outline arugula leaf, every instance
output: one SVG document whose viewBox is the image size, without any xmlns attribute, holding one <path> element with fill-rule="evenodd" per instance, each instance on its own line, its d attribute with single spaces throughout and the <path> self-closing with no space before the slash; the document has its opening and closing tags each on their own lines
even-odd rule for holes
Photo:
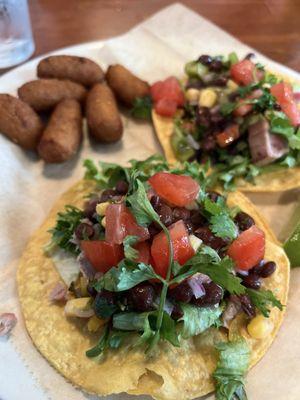
<svg viewBox="0 0 300 400">
<path fill-rule="evenodd" d="M 119 348 L 122 344 L 123 343 L 125 338 L 129 336 L 129 332 L 128 332 L 113 330 L 110 335 L 108 340 L 108 344 L 110 348 L 115 349 Z"/>
<path fill-rule="evenodd" d="M 86 352 L 86 356 L 90 358 L 96 357 L 103 353 L 106 348 L 107 348 L 108 343 L 109 331 L 109 327 L 107 323 L 101 335 L 97 344 L 92 348 L 87 351 Z"/>
<path fill-rule="evenodd" d="M 131 110 L 131 114 L 134 118 L 141 119 L 151 120 L 152 102 L 152 100 L 150 96 L 146 96 L 144 97 L 139 97 L 135 98 L 133 105 L 133 107 Z"/>
<path fill-rule="evenodd" d="M 274 133 L 284 136 L 288 141 L 289 146 L 291 149 L 300 150 L 300 131 L 295 132 L 295 130 L 286 116 L 282 113 L 276 113 L 272 112 L 274 113 L 270 113 L 266 116 L 270 119 L 271 131 Z"/>
<path fill-rule="evenodd" d="M 120 330 L 131 331 L 143 331 L 144 325 L 146 319 L 148 320 L 150 313 L 148 312 L 141 313 L 133 312 L 124 312 L 116 314 L 113 317 L 113 327 Z"/>
<path fill-rule="evenodd" d="M 101 335 L 97 344 L 86 352 L 86 356 L 90 358 L 97 357 L 104 353 L 105 350 L 109 348 L 114 349 L 119 348 L 129 333 L 128 332 L 120 331 L 113 329 L 110 328 L 108 324 L 107 323 Z"/>
<path fill-rule="evenodd" d="M 117 164 L 113 163 L 108 163 L 99 161 L 99 170 L 93 161 L 89 159 L 85 159 L 83 164 L 86 169 L 85 173 L 84 178 L 96 181 L 99 186 L 103 188 L 109 188 L 114 187 L 119 180 L 124 180 L 128 181 L 128 173 L 127 169 Z"/>
<path fill-rule="evenodd" d="M 182 318 L 178 321 L 183 321 L 183 325 L 181 333 L 182 338 L 187 339 L 191 337 L 199 334 L 203 332 L 210 327 L 218 325 L 220 315 L 221 315 L 223 310 L 222 307 L 199 307 L 189 304 L 180 303 L 180 305 L 184 314 Z"/>
<path fill-rule="evenodd" d="M 176 321 L 174 320 L 164 311 L 163 314 L 162 323 L 160 331 L 160 335 L 162 339 L 169 341 L 172 345 L 176 347 L 180 347 L 180 345 L 177 331 L 176 330 Z"/>
<path fill-rule="evenodd" d="M 138 251 L 131 246 L 135 245 L 138 241 L 139 240 L 138 236 L 130 235 L 129 235 L 125 237 L 123 241 L 125 258 L 130 261 L 136 261 L 136 260 L 138 256 Z"/>
<path fill-rule="evenodd" d="M 244 376 L 248 369 L 250 360 L 250 350 L 245 339 L 239 337 L 237 340 L 229 342 L 222 342 L 216 345 L 216 349 L 219 351 L 219 359 L 216 370 L 213 375 L 216 381 L 216 400 L 247 400 L 247 397 L 244 386 L 245 385 Z"/>
<path fill-rule="evenodd" d="M 59 212 L 57 215 L 56 225 L 48 231 L 52 234 L 51 242 L 45 246 L 44 249 L 46 252 L 50 252 L 57 246 L 73 254 L 78 255 L 80 251 L 77 245 L 70 240 L 74 237 L 73 236 L 76 228 L 84 217 L 83 211 L 76 207 L 69 205 L 65 205 L 65 212 Z"/>
<path fill-rule="evenodd" d="M 144 186 L 140 180 L 136 181 L 137 186 L 137 190 L 131 195 L 127 197 L 127 200 L 131 206 L 134 215 L 139 225 L 144 226 L 149 225 L 152 221 L 156 221 L 157 223 L 161 224 L 159 217 L 153 208 L 147 196 Z"/>
<path fill-rule="evenodd" d="M 131 288 L 144 281 L 151 279 L 159 279 L 160 281 L 164 281 L 163 278 L 155 273 L 151 265 L 146 264 L 142 263 L 132 263 L 127 260 L 122 260 L 119 264 L 117 268 L 115 267 L 112 268 L 107 272 L 96 282 L 94 286 L 97 291 L 103 289 L 116 292 L 127 290 Z"/>
<path fill-rule="evenodd" d="M 268 290 L 264 290 L 262 289 L 258 290 L 248 289 L 247 287 L 246 292 L 250 298 L 250 299 L 254 305 L 265 317 L 269 317 L 270 311 L 270 307 L 276 307 L 280 310 L 283 310 L 283 306 L 280 301 L 276 298 L 272 291 Z"/>
</svg>

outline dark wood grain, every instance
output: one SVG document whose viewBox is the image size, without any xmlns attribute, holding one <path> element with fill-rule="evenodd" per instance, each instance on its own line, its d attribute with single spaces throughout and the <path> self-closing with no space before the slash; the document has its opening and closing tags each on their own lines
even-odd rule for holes
<svg viewBox="0 0 300 400">
<path fill-rule="evenodd" d="M 170 0 L 29 0 L 30 11 L 36 47 L 34 56 L 69 45 L 115 36 L 125 32 L 134 26 L 162 8 L 174 2 Z M 299 23 L 300 11 L 300 0 L 186 0 L 181 2 L 218 25 L 244 42 L 273 59 L 299 71 L 300 71 L 300 27 Z"/>
</svg>

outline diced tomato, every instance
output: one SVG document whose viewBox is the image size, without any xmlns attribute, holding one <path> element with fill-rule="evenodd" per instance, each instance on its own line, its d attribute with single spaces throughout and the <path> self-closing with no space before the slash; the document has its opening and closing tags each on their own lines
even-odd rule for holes
<svg viewBox="0 0 300 400">
<path fill-rule="evenodd" d="M 244 85 L 248 85 L 254 82 L 254 76 L 255 66 L 253 62 L 247 59 L 244 59 L 231 66 L 230 71 L 231 76 L 234 81 L 240 84 Z"/>
<path fill-rule="evenodd" d="M 168 227 L 170 234 L 173 247 L 174 256 L 174 260 L 178 261 L 182 265 L 194 255 L 195 253 L 191 245 L 189 240 L 189 236 L 186 228 L 184 222 L 180 220 Z M 169 252 L 168 241 L 166 236 L 164 232 L 162 231 L 154 237 L 151 248 L 151 254 L 153 258 L 154 262 L 153 266 L 156 272 L 160 275 L 165 278 L 166 277 L 169 264 Z"/>
<path fill-rule="evenodd" d="M 185 206 L 195 200 L 198 194 L 200 188 L 197 182 L 189 176 L 172 174 L 167 172 L 158 172 L 149 179 L 149 183 L 160 197 L 172 204 L 181 207 Z"/>
<path fill-rule="evenodd" d="M 225 129 L 225 131 L 217 135 L 216 140 L 217 138 L 217 142 L 220 147 L 225 147 L 229 145 L 234 141 L 239 138 L 240 134 L 239 132 L 239 128 L 238 124 L 232 124 Z"/>
<path fill-rule="evenodd" d="M 243 116 L 247 114 L 252 111 L 253 107 L 253 105 L 252 104 L 248 104 L 246 103 L 249 99 L 251 100 L 260 98 L 263 94 L 262 90 L 260 89 L 256 89 L 245 98 L 238 101 L 239 106 L 234 110 L 233 114 L 236 116 Z"/>
<path fill-rule="evenodd" d="M 138 225 L 134 217 L 130 211 L 123 202 L 119 204 L 111 204 L 107 207 L 106 212 L 106 222 L 105 235 L 106 241 L 112 243 L 121 244 L 127 235 L 133 235 L 138 236 L 140 241 L 146 240 L 150 237 L 148 229 L 144 227 Z"/>
<path fill-rule="evenodd" d="M 286 114 L 293 126 L 298 126 L 300 123 L 300 112 L 294 99 L 292 87 L 290 84 L 284 82 L 280 82 L 271 87 L 270 92 L 276 99 L 281 107 L 283 112 Z"/>
<path fill-rule="evenodd" d="M 235 239 L 229 247 L 227 252 L 228 256 L 232 258 L 235 262 L 236 268 L 240 270 L 249 270 L 262 260 L 264 256 L 265 252 L 265 235 L 263 231 L 254 225 L 252 227 L 245 231 L 241 233 L 237 239 Z"/>
<path fill-rule="evenodd" d="M 157 113 L 158 114 L 167 117 L 171 117 L 175 114 L 177 109 L 177 105 L 176 101 L 166 98 L 162 98 L 155 103 L 154 108 Z"/>
<path fill-rule="evenodd" d="M 176 77 L 170 77 L 163 81 L 159 81 L 153 84 L 150 89 L 151 96 L 154 103 L 154 107 L 156 112 L 161 115 L 170 117 L 174 115 L 176 111 L 178 106 L 183 106 L 184 102 L 184 94 Z"/>
<path fill-rule="evenodd" d="M 123 246 L 116 244 L 109 243 L 104 240 L 97 240 L 89 241 L 83 240 L 85 241 L 81 241 L 80 246 L 86 257 L 91 264 L 96 270 L 104 273 L 108 271 L 112 267 L 117 265 L 124 257 Z"/>
<path fill-rule="evenodd" d="M 239 116 L 241 117 L 246 115 L 250 112 L 251 112 L 253 108 L 252 104 L 243 104 L 244 103 L 243 99 L 241 100 L 239 100 L 239 104 L 241 104 L 242 105 L 237 106 L 233 112 L 233 113 L 235 116 Z"/>
<path fill-rule="evenodd" d="M 148 242 L 141 242 L 137 244 L 133 247 L 139 252 L 138 259 L 135 261 L 147 264 L 149 264 L 150 258 L 150 246 Z"/>
</svg>

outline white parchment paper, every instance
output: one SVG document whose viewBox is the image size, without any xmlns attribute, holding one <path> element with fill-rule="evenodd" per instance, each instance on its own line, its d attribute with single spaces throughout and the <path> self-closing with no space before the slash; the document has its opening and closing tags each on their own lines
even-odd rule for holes
<svg viewBox="0 0 300 400">
<path fill-rule="evenodd" d="M 24 399 L 39 400 L 50 399 L 55 400 L 68 399 L 77 400 L 94 398 L 75 389 L 53 370 L 33 346 L 26 333 L 19 307 L 16 290 L 15 277 L 18 260 L 30 235 L 41 223 L 46 216 L 54 201 L 73 183 L 82 177 L 82 160 L 88 157 L 98 160 L 110 161 L 124 163 L 131 158 L 143 158 L 161 150 L 150 125 L 146 123 L 137 123 L 124 116 L 125 133 L 122 142 L 107 146 L 91 143 L 86 137 L 80 152 L 76 158 L 62 165 L 46 166 L 34 154 L 26 153 L 0 135 L 0 312 L 11 311 L 18 315 L 19 321 L 9 340 L 4 339 L 0 341 L 0 400 L 17 400 Z M 80 55 L 92 58 L 106 68 L 110 63 L 119 62 L 130 68 L 134 72 L 150 82 L 173 74 L 178 76 L 182 74 L 184 62 L 204 53 L 217 54 L 226 54 L 234 50 L 241 56 L 253 50 L 240 42 L 200 16 L 179 4 L 175 4 L 161 11 L 123 36 L 102 42 L 95 42 L 63 49 L 55 53 Z M 299 300 L 300 289 L 300 269 L 292 272 L 290 297 L 285 321 L 275 342 L 262 361 L 249 373 L 247 388 L 250 399 L 296 400 L 300 398 L 300 312 Z M 250 197 L 262 211 L 275 231 L 279 235 L 292 214 L 299 197 L 299 191 L 286 193 L 250 195 Z M 0 92 L 15 93 L 17 88 L 26 81 L 35 79 L 36 59 L 0 77 Z M 270 60 L 256 52 L 260 61 L 267 64 L 273 69 L 299 79 L 299 74 Z M 125 395 L 108 397 L 111 399 L 131 399 L 132 397 Z"/>
</svg>

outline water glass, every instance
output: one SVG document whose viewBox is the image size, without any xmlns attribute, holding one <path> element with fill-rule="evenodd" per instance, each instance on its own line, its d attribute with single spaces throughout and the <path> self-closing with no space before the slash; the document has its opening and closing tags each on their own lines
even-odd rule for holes
<svg viewBox="0 0 300 400">
<path fill-rule="evenodd" d="M 0 0 L 0 68 L 7 68 L 18 64 L 24 61 L 30 57 L 34 51 L 34 42 L 32 36 L 27 0 Z"/>
</svg>

